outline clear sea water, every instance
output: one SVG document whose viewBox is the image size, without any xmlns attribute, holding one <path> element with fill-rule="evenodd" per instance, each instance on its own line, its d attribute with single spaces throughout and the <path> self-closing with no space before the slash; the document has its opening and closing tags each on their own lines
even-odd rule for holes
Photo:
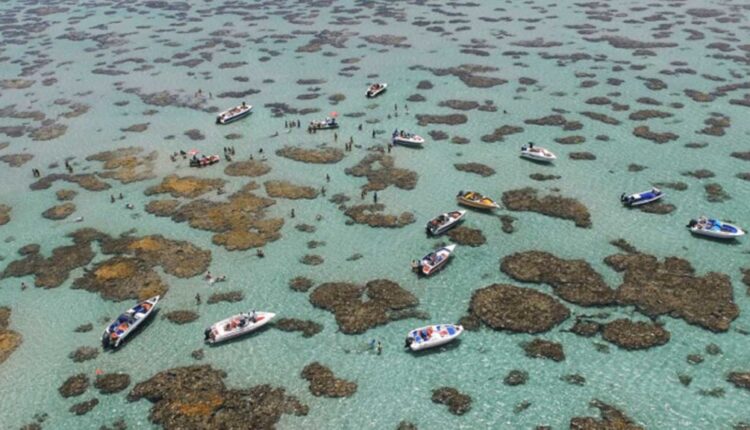
<svg viewBox="0 0 750 430">
<path fill-rule="evenodd" d="M 138 235 L 155 234 L 191 242 L 212 252 L 211 273 L 225 274 L 230 281 L 209 288 L 201 279 L 164 278 L 172 286 L 160 310 L 195 309 L 194 295 L 241 289 L 247 296 L 241 304 L 200 305 L 198 322 L 179 326 L 159 318 L 119 352 L 76 364 L 66 356 L 81 345 L 97 346 L 102 322 L 128 307 L 70 287 L 79 269 L 60 288 L 20 290 L 21 278 L 0 279 L 0 305 L 12 307 L 11 328 L 23 334 L 24 344 L 0 367 L 0 428 L 18 428 L 42 412 L 50 414 L 43 427 L 58 429 L 97 428 L 122 416 L 132 428 L 149 428 L 149 401 L 127 403 L 125 392 L 102 397 L 92 388 L 82 397 L 63 399 L 56 390 L 68 376 L 81 372 L 127 372 L 135 384 L 164 369 L 196 363 L 189 352 L 202 347 L 202 327 L 241 310 L 255 308 L 324 324 L 324 330 L 313 338 L 272 330 L 217 348 L 205 348 L 205 362 L 227 371 L 230 386 L 279 385 L 311 407 L 307 417 L 283 416 L 278 428 L 395 428 L 402 419 L 426 429 L 566 427 L 571 417 L 598 414 L 587 405 L 594 397 L 618 407 L 647 428 L 725 428 L 750 419 L 749 394 L 726 383 L 726 372 L 748 369 L 749 341 L 738 329 L 750 329 L 748 300 L 739 269 L 748 265 L 747 239 L 730 245 L 692 238 L 683 227 L 688 219 L 705 213 L 750 226 L 749 185 L 734 175 L 750 169 L 749 163 L 728 156 L 733 151 L 748 151 L 748 108 L 728 103 L 749 92 L 741 89 L 708 103 L 697 103 L 684 94 L 686 88 L 710 93 L 718 86 L 748 80 L 747 11 L 740 2 L 609 2 L 593 8 L 566 2 L 326 2 L 186 2 L 183 13 L 153 8 L 158 2 L 111 3 L 45 2 L 61 11 L 38 17 L 39 3 L 7 0 L 0 6 L 3 16 L 2 79 L 18 78 L 31 62 L 46 59 L 50 63 L 22 78 L 36 81 L 30 88 L 1 90 L 0 107 L 42 111 L 51 119 L 66 110 L 53 102 L 61 98 L 91 106 L 85 116 L 57 121 L 68 126 L 66 134 L 50 141 L 33 141 L 28 137 L 0 137 L 9 144 L 0 154 L 31 153 L 35 158 L 20 168 L 0 168 L 0 202 L 12 206 L 11 222 L 0 228 L 2 266 L 17 258 L 18 247 L 39 242 L 44 254 L 71 241 L 64 235 L 86 225 L 116 235 L 135 227 Z M 490 331 L 466 332 L 457 348 L 414 357 L 401 349 L 406 331 L 424 323 L 413 319 L 394 322 L 355 336 L 339 333 L 332 313 L 311 307 L 306 294 L 291 291 L 286 282 L 297 275 L 319 282 L 391 279 L 415 294 L 434 322 L 454 322 L 465 314 L 473 290 L 495 283 L 514 283 L 499 271 L 499 260 L 510 253 L 535 249 L 589 261 L 613 287 L 622 279 L 601 261 L 617 251 L 607 242 L 623 237 L 640 250 L 662 257 L 677 256 L 688 259 L 699 273 L 717 271 L 730 275 L 741 314 L 727 333 L 715 334 L 670 317 L 660 318 L 673 336 L 667 345 L 633 353 L 611 345 L 609 354 L 596 351 L 596 341 L 565 332 L 573 319 L 538 337 L 563 342 L 567 358 L 563 363 L 527 358 L 519 345 L 533 336 Z M 254 251 L 230 252 L 211 244 L 211 234 L 144 213 L 144 189 L 160 179 L 124 185 L 109 181 L 126 199 L 110 205 L 108 191 L 93 193 L 59 181 L 47 190 L 30 192 L 32 166 L 50 174 L 49 164 L 71 157 L 77 171 L 95 172 L 102 164 L 83 160 L 95 152 L 133 145 L 160 152 L 155 173 L 225 178 L 229 193 L 249 181 L 224 175 L 222 165 L 197 171 L 169 160 L 168 154 L 181 149 L 217 153 L 233 144 L 240 160 L 263 148 L 273 171 L 257 180 L 283 179 L 357 197 L 365 180 L 343 173 L 367 154 L 364 147 L 384 143 L 395 127 L 423 134 L 437 129 L 472 140 L 466 145 L 430 141 L 423 150 L 394 149 L 395 165 L 419 172 L 417 187 L 409 192 L 392 187 L 377 193 L 389 212 L 413 211 L 418 222 L 397 230 L 345 225 L 346 217 L 324 197 L 309 201 L 278 200 L 270 214 L 287 217 L 281 239 L 266 246 L 266 259 L 254 258 Z M 562 195 L 577 198 L 590 209 L 593 229 L 576 228 L 571 222 L 531 213 L 515 213 L 517 232 L 505 235 L 497 217 L 470 212 L 465 225 L 483 230 L 488 244 L 477 248 L 459 247 L 451 266 L 432 279 L 416 280 L 407 265 L 436 244 L 424 238 L 423 223 L 436 214 L 453 208 L 458 189 L 474 189 L 499 199 L 501 192 L 526 186 L 559 189 Z M 251 118 L 223 127 L 214 126 L 212 114 L 182 107 L 155 107 L 117 89 L 138 87 L 144 94 L 167 90 L 188 99 L 199 89 L 214 96 L 206 105 L 226 109 L 240 100 L 216 96 L 225 91 L 261 90 L 245 99 L 257 107 Z M 622 191 L 638 191 L 660 181 L 684 181 L 687 191 L 668 191 L 667 201 L 678 208 L 668 216 L 622 210 L 617 198 Z M 314 398 L 299 373 L 311 361 L 321 361 L 339 377 L 358 382 L 357 394 L 345 399 Z M 285 145 L 342 147 L 349 135 L 361 146 L 334 165 L 309 165 L 278 157 L 273 152 Z M 456 76 L 436 76 L 413 65 L 441 68 L 478 63 L 500 69 L 486 75 L 507 78 L 508 84 L 486 89 L 466 87 Z M 342 118 L 338 144 L 331 133 L 306 134 L 304 128 L 285 134 L 283 119 L 313 120 L 329 113 L 366 112 L 362 118 Z M 457 417 L 430 401 L 432 388 L 453 386 L 473 397 L 472 411 Z M 655 56 L 634 56 L 634 50 L 583 40 L 607 35 L 679 44 L 671 48 L 654 48 Z M 77 189 L 76 213 L 65 221 L 44 220 L 40 214 L 55 203 L 56 189 Z M 558 154 L 555 166 L 541 166 L 518 159 L 518 146 L 532 140 Z M 558 127 L 526 125 L 523 120 L 553 114 L 553 109 L 566 109 L 565 118 L 583 123 L 583 130 L 568 132 Z M 347 32 L 343 47 L 325 45 L 315 53 L 295 52 L 323 30 Z M 437 104 L 446 99 L 493 100 L 498 112 L 455 111 Z M 696 133 L 713 111 L 731 117 L 731 126 L 721 138 Z M 414 116 L 420 114 L 466 113 L 467 124 L 418 126 Z M 680 139 L 661 145 L 632 136 L 632 128 L 645 122 L 654 131 L 677 133 Z M 286 103 L 295 108 L 320 108 L 320 114 L 274 118 L 266 103 Z M 498 173 L 486 178 L 454 170 L 453 163 L 473 161 L 491 165 Z M 110 77 L 90 72 L 126 58 L 142 58 L 152 69 L 138 72 L 139 63 L 127 62 L 113 66 L 129 73 Z M 505 124 L 523 126 L 525 131 L 492 144 L 479 138 Z M 202 51 L 214 56 L 193 68 L 153 61 L 188 52 L 186 59 L 198 58 Z M 408 48 L 366 43 L 363 35 L 404 35 Z M 732 199 L 722 203 L 707 203 L 703 184 L 719 182 Z M 632 121 L 626 117 L 635 110 L 650 108 L 674 113 L 673 118 Z M 694 17 L 686 10 L 707 7 L 739 19 L 734 23 Z M 586 99 L 613 93 L 612 101 L 631 106 L 628 112 L 583 103 Z M 501 380 L 512 369 L 523 369 L 531 375 L 526 385 L 508 388 Z M 83 418 L 68 412 L 70 405 L 97 396 L 101 403 Z M 363 98 L 367 84 L 376 80 L 389 82 L 388 92 L 373 101 Z M 239 48 L 192 50 L 213 37 L 237 41 Z M 542 58 L 540 54 L 588 53 L 592 59 L 575 62 Z M 602 112 L 623 122 L 617 127 L 580 116 L 582 111 Z M 489 57 L 461 53 L 462 45 L 485 41 Z M 722 52 L 706 45 L 725 42 L 742 61 L 712 57 Z M 614 317 L 644 318 L 628 307 L 603 308 Z M 527 49 L 511 43 L 536 39 L 563 45 Z M 705 167 L 717 177 L 700 181 L 680 173 Z M 587 137 L 582 145 L 559 145 L 553 139 L 576 134 Z M 298 262 L 307 253 L 323 255 L 326 263 L 313 267 Z M 650 91 L 638 77 L 662 79 L 669 88 Z M 572 161 L 566 155 L 576 150 L 595 153 L 596 161 Z M 584 386 L 567 385 L 560 377 L 575 372 L 587 378 Z M 92 37 L 108 34 L 122 43 L 102 49 Z M 346 58 L 360 58 L 351 77 L 339 75 Z M 534 182 L 528 175 L 537 172 L 561 175 L 558 181 Z M 645 66 L 643 70 L 612 71 L 618 60 Z M 374 337 L 385 344 L 382 356 L 365 350 Z M 321 87 L 318 100 L 297 100 L 310 87 Z M 699 389 L 725 388 L 724 398 L 701 396 Z M 724 353 L 713 357 L 702 352 L 708 343 L 717 343 Z M 88 35 L 81 42 L 58 38 L 71 30 Z M 192 142 L 183 132 L 197 127 L 206 139 Z M 32 120 L 1 118 L 2 126 L 33 124 Z M 149 122 L 143 133 L 122 132 L 122 127 Z M 298 232 L 293 226 L 305 222 L 318 227 L 313 234 Z M 591 19 L 590 12 L 612 10 L 609 21 Z M 660 71 L 688 67 L 696 74 L 665 75 Z M 641 96 L 664 102 L 659 108 L 636 103 Z M 335 93 L 345 94 L 347 99 L 332 107 L 326 98 Z M 445 34 L 413 24 L 419 20 L 443 27 Z M 576 315 L 603 311 L 566 304 Z M 687 354 L 704 354 L 703 364 L 688 365 Z M 92 321 L 94 331 L 74 334 L 74 327 Z M 687 28 L 705 33 L 703 40 L 688 40 Z M 694 377 L 689 388 L 679 384 L 679 372 Z M 297 79 L 325 79 L 320 85 L 297 85 Z M 219 69 L 222 62 L 246 61 L 243 67 Z M 630 162 L 649 167 L 639 173 L 627 172 Z M 419 92 L 428 101 L 414 104 L 405 99 Z M 42 24 L 13 35 L 14 25 Z M 591 34 L 578 34 L 574 25 L 592 25 Z M 420 80 L 432 81 L 433 90 L 416 90 Z M 325 241 L 327 245 L 308 251 L 308 240 Z M 683 144 L 706 141 L 707 148 L 689 149 Z M 523 51 L 529 54 L 513 60 L 505 51 Z M 521 76 L 538 80 L 535 85 L 519 85 Z M 514 407 L 526 400 L 530 408 L 516 414 Z M 295 11 L 302 25 L 282 18 Z M 625 80 L 619 87 L 607 84 L 608 77 Z M 599 83 L 589 89 L 580 86 L 587 78 Z M 224 140 L 230 132 L 244 135 L 241 140 Z M 720 76 L 725 82 L 708 81 L 702 74 Z M 40 81 L 52 77 L 58 81 L 47 87 Z M 550 293 L 548 285 L 526 285 Z M 134 203 L 136 211 L 123 210 L 124 203 Z M 337 26 L 336 17 L 352 20 Z M 345 261 L 356 252 L 364 258 Z M 372 140 L 371 130 L 384 131 Z M 508 18 L 488 23 L 483 18 Z"/>
</svg>

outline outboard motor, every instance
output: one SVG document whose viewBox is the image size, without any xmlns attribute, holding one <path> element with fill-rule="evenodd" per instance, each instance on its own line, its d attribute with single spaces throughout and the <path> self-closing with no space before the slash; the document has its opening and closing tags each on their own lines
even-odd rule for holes
<svg viewBox="0 0 750 430">
<path fill-rule="evenodd" d="M 687 225 L 688 228 L 691 228 L 698 224 L 697 220 L 693 219 L 691 219 Z"/>
<path fill-rule="evenodd" d="M 212 329 L 208 328 L 204 331 L 204 340 L 209 340 L 210 338 L 211 330 Z"/>
<path fill-rule="evenodd" d="M 409 348 L 410 346 L 414 341 L 415 340 L 411 337 L 407 337 L 405 340 L 405 344 L 404 346 L 405 348 Z"/>
<path fill-rule="evenodd" d="M 106 349 L 110 347 L 110 342 L 109 337 L 107 333 L 105 333 L 102 337 L 102 346 L 105 350 Z"/>
</svg>

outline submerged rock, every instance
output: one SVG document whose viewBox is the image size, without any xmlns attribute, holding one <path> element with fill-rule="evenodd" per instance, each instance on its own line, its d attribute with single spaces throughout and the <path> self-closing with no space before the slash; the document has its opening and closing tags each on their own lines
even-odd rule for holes
<svg viewBox="0 0 750 430">
<path fill-rule="evenodd" d="M 607 323 L 603 325 L 602 338 L 622 348 L 632 350 L 646 349 L 665 344 L 669 341 L 671 336 L 669 332 L 660 325 L 641 321 L 637 322 L 627 319 L 619 319 Z"/>
<path fill-rule="evenodd" d="M 80 416 L 86 414 L 95 408 L 99 404 L 99 400 L 95 398 L 86 401 L 77 403 L 70 407 L 69 410 L 70 412 Z"/>
<path fill-rule="evenodd" d="M 634 423 L 634 421 L 617 408 L 595 399 L 591 401 L 590 406 L 599 409 L 601 418 L 597 419 L 592 417 L 575 417 L 570 420 L 570 428 L 576 430 L 612 429 L 623 430 L 644 430 L 644 428 Z"/>
<path fill-rule="evenodd" d="M 503 125 L 503 126 L 494 130 L 492 134 L 484 135 L 481 138 L 482 142 L 491 143 L 504 141 L 505 136 L 520 133 L 524 131 L 523 127 L 517 126 L 507 125 Z"/>
<path fill-rule="evenodd" d="M 523 349 L 528 357 L 537 358 L 546 358 L 558 362 L 566 360 L 562 344 L 555 342 L 538 339 L 533 339 L 535 340 L 523 344 Z"/>
<path fill-rule="evenodd" d="M 553 217 L 571 220 L 575 222 L 576 226 L 584 228 L 591 227 L 590 215 L 587 208 L 580 202 L 574 199 L 555 195 L 538 196 L 538 190 L 529 187 L 503 192 L 502 201 L 506 208 L 513 211 L 530 211 Z"/>
<path fill-rule="evenodd" d="M 577 374 L 568 374 L 560 377 L 561 380 L 569 384 L 574 385 L 581 386 L 585 385 L 586 381 L 585 377 L 581 375 Z"/>
<path fill-rule="evenodd" d="M 634 305 L 638 311 L 652 318 L 662 315 L 667 315 L 683 319 L 687 322 L 717 332 L 728 331 L 731 321 L 739 316 L 739 308 L 734 302 L 731 281 L 727 275 L 713 272 L 698 277 L 689 261 L 675 257 L 667 257 L 661 263 L 655 256 L 639 253 L 630 254 L 618 254 L 606 257 L 604 261 L 616 271 L 624 273 L 624 281 L 617 289 L 617 302 L 623 305 Z"/>
<path fill-rule="evenodd" d="M 93 328 L 93 324 L 91 323 L 86 323 L 75 328 L 73 332 L 79 333 L 83 333 L 90 332 Z"/>
<path fill-rule="evenodd" d="M 528 372 L 520 370 L 512 370 L 504 377 L 504 384 L 510 386 L 516 386 L 525 384 L 528 380 Z"/>
<path fill-rule="evenodd" d="M 332 371 L 318 362 L 314 362 L 305 366 L 301 373 L 301 377 L 309 381 L 309 388 L 312 394 L 319 397 L 322 396 L 335 398 L 340 397 L 349 397 L 355 393 L 357 389 L 357 383 L 337 378 Z"/>
<path fill-rule="evenodd" d="M 103 181 L 93 174 L 77 174 L 73 175 L 69 174 L 55 173 L 43 177 L 30 185 L 29 188 L 35 191 L 50 188 L 53 183 L 59 180 L 77 184 L 86 190 L 95 192 L 102 191 L 112 188 L 109 184 Z"/>
<path fill-rule="evenodd" d="M 190 176 L 181 177 L 176 175 L 167 175 L 159 185 L 153 186 L 146 189 L 144 194 L 148 196 L 163 193 L 167 193 L 176 198 L 181 197 L 190 198 L 194 198 L 210 192 L 216 191 L 223 186 L 227 182 L 221 179 L 213 179 Z"/>
<path fill-rule="evenodd" d="M 0 226 L 7 224 L 10 220 L 10 215 L 9 215 L 12 209 L 10 206 L 4 204 L 0 204 Z"/>
<path fill-rule="evenodd" d="M 269 385 L 260 385 L 245 389 L 228 389 L 224 383 L 226 372 L 212 368 L 210 365 L 195 365 L 164 370 L 145 381 L 138 383 L 128 395 L 128 400 L 135 401 L 145 398 L 153 404 L 149 418 L 154 423 L 160 425 L 167 430 L 208 428 L 273 428 L 283 413 L 292 413 L 296 415 L 307 415 L 308 407 L 291 396 L 286 396 L 284 388 L 275 388 Z"/>
<path fill-rule="evenodd" d="M 323 328 L 322 325 L 313 321 L 305 320 L 301 320 L 293 318 L 283 318 L 275 321 L 274 326 L 280 330 L 288 332 L 298 331 L 302 332 L 303 337 L 309 338 L 321 332 Z"/>
<path fill-rule="evenodd" d="M 238 302 L 244 300 L 244 293 L 241 291 L 232 291 L 228 292 L 219 292 L 211 294 L 207 300 L 207 304 L 214 304 L 222 302 L 233 303 Z"/>
<path fill-rule="evenodd" d="M 193 200 L 174 209 L 171 208 L 172 204 L 166 204 L 168 212 L 163 215 L 170 216 L 176 222 L 187 222 L 193 228 L 214 232 L 212 242 L 229 250 L 244 250 L 263 246 L 269 242 L 277 240 L 281 237 L 279 232 L 284 224 L 284 218 L 266 218 L 265 209 L 275 204 L 275 200 L 255 195 L 252 191 L 259 187 L 254 182 L 250 182 L 228 197 L 227 201 L 220 202 L 204 199 Z M 146 209 L 152 209 L 156 215 L 161 215 L 157 209 L 166 209 L 161 207 L 153 209 L 150 203 Z"/>
<path fill-rule="evenodd" d="M 507 330 L 512 332 L 537 333 L 548 331 L 569 317 L 570 311 L 563 305 L 552 297 L 538 291 L 504 284 L 494 284 L 487 287 L 475 290 L 471 298 L 469 313 L 479 318 L 483 323 L 496 330 Z"/>
<path fill-rule="evenodd" d="M 262 161 L 254 160 L 246 160 L 244 161 L 239 161 L 231 163 L 225 168 L 224 173 L 229 176 L 233 176 L 256 177 L 265 175 L 271 171 L 271 167 Z"/>
<path fill-rule="evenodd" d="M 79 396 L 85 393 L 89 386 L 89 379 L 85 374 L 81 373 L 80 374 L 74 375 L 68 378 L 58 389 L 59 393 L 65 398 Z"/>
<path fill-rule="evenodd" d="M 175 310 L 169 312 L 164 315 L 165 318 L 171 322 L 179 325 L 186 324 L 194 321 L 198 319 L 199 317 L 198 313 L 190 310 Z"/>
<path fill-rule="evenodd" d="M 109 374 L 98 375 L 94 383 L 94 387 L 99 390 L 100 394 L 111 394 L 119 392 L 127 388 L 130 384 L 130 377 L 128 374 L 118 373 L 111 373 Z"/>
<path fill-rule="evenodd" d="M 334 313 L 340 331 L 346 334 L 360 334 L 375 326 L 383 325 L 396 318 L 395 311 L 416 307 L 419 303 L 418 299 L 411 293 L 403 289 L 397 284 L 388 280 L 380 279 L 369 282 L 363 286 L 349 283 L 324 283 L 317 287 L 310 295 L 309 300 L 315 306 Z M 370 300 L 364 301 L 362 297 L 365 293 Z"/>
<path fill-rule="evenodd" d="M 495 170 L 489 166 L 479 163 L 472 162 L 470 163 L 461 163 L 453 164 L 456 170 L 465 172 L 474 173 L 479 175 L 485 177 L 491 176 L 495 174 Z"/>
<path fill-rule="evenodd" d="M 82 362 L 92 360 L 99 356 L 99 349 L 94 347 L 83 346 L 78 348 L 74 351 L 69 354 L 68 357 L 75 362 Z"/>
<path fill-rule="evenodd" d="M 85 271 L 84 276 L 75 280 L 72 287 L 100 293 L 104 299 L 119 301 L 129 299 L 143 299 L 159 294 L 164 294 L 169 288 L 154 269 L 159 266 L 168 274 L 181 278 L 190 278 L 205 272 L 211 261 L 211 253 L 198 248 L 189 242 L 171 240 L 159 235 L 146 236 L 141 238 L 125 236 L 114 239 L 93 230 L 91 233 L 101 235 L 100 244 L 103 254 L 115 254 L 115 256 L 95 264 L 92 270 Z"/>
<path fill-rule="evenodd" d="M 332 164 L 341 161 L 344 157 L 344 152 L 337 148 L 325 147 L 317 149 L 286 146 L 276 151 L 276 155 L 297 161 L 315 164 Z"/>
<path fill-rule="evenodd" d="M 615 300 L 615 291 L 608 287 L 600 274 L 593 269 L 585 260 L 567 260 L 559 258 L 550 253 L 538 251 L 528 251 L 510 255 L 503 258 L 500 265 L 500 270 L 518 281 L 527 282 L 546 283 L 553 287 L 556 295 L 569 302 L 585 306 L 598 306 L 612 304 Z"/>
<path fill-rule="evenodd" d="M 383 213 L 386 205 L 380 204 L 364 204 L 350 207 L 345 210 L 345 215 L 351 218 L 354 223 L 368 225 L 372 227 L 400 228 L 415 222 L 415 218 L 413 214 L 409 212 L 404 212 L 398 215 Z"/>
<path fill-rule="evenodd" d="M 392 185 L 405 190 L 412 190 L 417 184 L 418 176 L 416 172 L 409 170 L 395 167 L 395 162 L 393 157 L 378 152 L 369 154 L 365 157 L 355 166 L 345 169 L 345 174 L 356 177 L 366 177 L 368 180 L 368 184 L 361 188 L 368 191 L 377 191 L 382 190 Z"/>
<path fill-rule="evenodd" d="M 498 218 L 502 224 L 501 228 L 504 233 L 509 234 L 513 233 L 515 230 L 513 223 L 518 219 L 514 217 L 507 215 L 499 215 Z"/>
<path fill-rule="evenodd" d="M 313 281 L 307 278 L 303 277 L 295 277 L 289 281 L 289 286 L 292 290 L 300 292 L 306 292 L 314 286 Z"/>
<path fill-rule="evenodd" d="M 8 307 L 0 307 L 0 364 L 7 360 L 10 356 L 22 343 L 22 337 L 19 333 L 8 328 L 10 324 L 11 309 Z"/>
<path fill-rule="evenodd" d="M 451 413 L 455 415 L 462 415 L 471 409 L 472 398 L 468 395 L 461 393 L 457 389 L 450 387 L 440 387 L 432 391 L 432 402 L 446 405 Z"/>
<path fill-rule="evenodd" d="M 460 245 L 464 245 L 472 247 L 477 247 L 486 243 L 486 238 L 479 229 L 473 229 L 468 227 L 460 226 L 450 230 L 447 234 L 451 241 Z"/>
<path fill-rule="evenodd" d="M 750 372 L 730 372 L 727 377 L 727 381 L 735 385 L 736 387 L 745 389 L 750 390 Z"/>
<path fill-rule="evenodd" d="M 319 192 L 318 190 L 312 187 L 295 185 L 287 181 L 274 180 L 272 181 L 266 181 L 264 184 L 267 194 L 271 197 L 291 199 L 295 200 L 298 199 L 314 199 L 318 196 Z"/>
<path fill-rule="evenodd" d="M 633 135 L 640 138 L 653 141 L 658 144 L 662 144 L 679 138 L 679 136 L 673 133 L 669 132 L 658 133 L 650 130 L 649 126 L 637 126 L 633 131 Z"/>
<path fill-rule="evenodd" d="M 140 154 L 145 150 L 140 147 L 127 147 L 109 151 L 105 151 L 85 157 L 87 161 L 99 161 L 104 163 L 103 166 L 104 172 L 98 173 L 98 176 L 105 178 L 111 178 L 119 181 L 124 184 L 156 178 L 154 171 L 155 167 L 155 161 L 158 157 L 158 151 L 153 151 L 144 155 Z"/>
<path fill-rule="evenodd" d="M 62 220 L 66 218 L 72 214 L 76 209 L 75 204 L 69 202 L 54 206 L 46 210 L 42 214 L 42 216 L 47 219 L 54 220 Z"/>
<path fill-rule="evenodd" d="M 577 319 L 575 324 L 570 330 L 571 332 L 584 337 L 591 337 L 595 335 L 601 331 L 601 324 L 591 321 L 581 319 Z"/>
<path fill-rule="evenodd" d="M 432 115 L 424 114 L 418 114 L 414 116 L 418 120 L 418 125 L 423 127 L 432 124 L 457 125 L 464 124 L 468 121 L 468 117 L 463 114 Z"/>
</svg>

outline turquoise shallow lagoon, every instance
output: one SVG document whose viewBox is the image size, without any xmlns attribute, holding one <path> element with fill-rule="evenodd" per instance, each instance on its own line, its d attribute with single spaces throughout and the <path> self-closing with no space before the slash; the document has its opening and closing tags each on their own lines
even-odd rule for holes
<svg viewBox="0 0 750 430">
<path fill-rule="evenodd" d="M 749 266 L 747 238 L 725 243 L 692 237 L 684 227 L 689 219 L 705 214 L 750 227 L 750 163 L 738 155 L 750 151 L 748 6 L 741 2 L 425 2 L 421 1 L 97 2 L 7 0 L 0 5 L 0 204 L 10 207 L 8 222 L 0 227 L 0 270 L 19 258 L 18 248 L 38 243 L 42 257 L 73 241 L 67 234 L 89 227 L 114 237 L 127 232 L 189 242 L 211 253 L 210 271 L 229 279 L 211 286 L 199 276 L 178 277 L 159 266 L 154 270 L 168 288 L 155 319 L 119 351 L 76 363 L 67 356 L 79 346 L 98 347 L 102 328 L 134 300 L 116 301 L 71 286 L 87 272 L 76 266 L 56 288 L 36 288 L 34 275 L 0 278 L 0 305 L 11 309 L 8 327 L 24 341 L 0 366 L 0 428 L 18 428 L 35 421 L 50 429 L 100 428 L 122 418 L 129 428 L 160 428 L 148 419 L 152 402 L 126 400 L 135 384 L 169 368 L 206 363 L 227 372 L 226 385 L 240 389 L 270 383 L 310 407 L 306 415 L 282 414 L 276 428 L 388 429 L 406 420 L 423 429 L 568 427 L 572 417 L 600 416 L 591 399 L 611 404 L 644 428 L 726 429 L 750 420 L 749 392 L 726 381 L 730 371 L 750 372 L 750 307 L 741 269 Z M 533 335 L 483 328 L 465 332 L 457 343 L 431 354 L 412 355 L 402 349 L 405 333 L 426 323 L 418 318 L 398 319 L 357 334 L 342 334 L 332 313 L 311 305 L 308 293 L 290 290 L 289 280 L 300 275 L 318 284 L 390 279 L 415 296 L 429 323 L 456 322 L 466 314 L 473 291 L 499 282 L 556 295 L 547 283 L 519 283 L 498 269 L 502 258 L 517 252 L 540 250 L 564 259 L 584 259 L 615 289 L 624 280 L 603 259 L 620 251 L 609 242 L 620 238 L 657 258 L 678 257 L 690 261 L 698 277 L 710 272 L 727 274 L 739 313 L 726 331 L 714 332 L 673 315 L 655 317 L 671 335 L 667 344 L 635 352 L 623 349 L 596 336 L 585 338 L 570 332 L 577 316 L 601 314 L 600 323 L 622 318 L 651 321 L 634 306 L 585 307 L 560 299 L 572 316 L 546 332 Z M 261 186 L 253 193 L 266 197 L 265 181 L 282 180 L 327 191 L 314 199 L 275 198 L 264 217 L 284 219 L 278 238 L 263 245 L 265 259 L 256 258 L 255 249 L 229 250 L 213 241 L 214 233 L 145 212 L 148 202 L 171 197 L 143 193 L 169 175 L 225 179 L 224 196 L 212 191 L 200 197 L 219 203 L 253 180 Z M 580 201 L 590 213 L 591 228 L 576 227 L 570 220 L 502 208 L 493 215 L 470 210 L 464 226 L 481 230 L 487 242 L 479 247 L 459 246 L 450 264 L 433 278 L 417 279 L 408 266 L 444 239 L 426 239 L 423 226 L 433 216 L 455 208 L 458 190 L 476 190 L 501 201 L 502 193 L 526 187 Z M 416 221 L 398 229 L 355 224 L 329 197 L 341 193 L 351 198 L 347 206 L 371 202 L 373 192 L 359 199 L 367 180 L 345 171 L 388 144 L 393 129 L 412 130 L 428 139 L 423 150 L 396 147 L 389 153 L 396 167 L 417 173 L 414 189 L 391 185 L 377 192 L 387 214 L 412 213 Z M 103 174 L 105 165 L 86 156 L 124 147 L 142 147 L 141 157 L 155 151 L 148 179 L 130 182 L 102 176 L 109 189 L 97 192 L 60 179 L 46 189 L 32 190 L 32 168 L 46 175 L 65 173 L 66 158 L 76 174 Z M 211 323 L 248 308 L 273 311 L 280 317 L 314 321 L 324 328 L 312 337 L 271 328 L 220 347 L 204 347 L 202 332 Z M 199 170 L 169 156 L 180 149 L 219 155 L 227 145 L 235 148 L 235 160 L 264 159 L 271 172 L 252 178 L 225 175 L 226 162 Z M 63 398 L 57 390 L 69 376 L 83 372 L 93 381 L 97 370 L 130 374 L 131 386 L 118 393 L 103 396 L 92 386 L 80 397 Z M 358 383 L 356 393 L 346 398 L 314 397 L 300 371 L 315 360 L 330 368 L 337 377 Z M 663 187 L 674 210 L 661 215 L 622 208 L 618 195 L 676 181 L 679 189 Z M 351 137 L 355 147 L 334 164 L 307 164 L 275 154 L 284 146 L 343 149 Z M 433 388 L 451 386 L 472 397 L 471 410 L 460 416 L 431 401 Z M 538 338 L 563 344 L 565 361 L 527 357 L 521 344 Z M 540 165 L 518 158 L 519 147 L 530 140 L 553 151 L 559 159 L 552 165 Z M 215 113 L 245 100 L 255 107 L 251 117 L 223 127 L 214 125 Z M 41 213 L 59 203 L 56 191 L 76 190 L 74 213 L 62 220 L 45 219 Z M 337 112 L 341 129 L 307 134 L 307 122 Z M 192 310 L 200 316 L 193 322 L 177 326 L 163 317 L 173 310 Z M 212 292 L 243 291 L 241 302 L 205 304 Z M 496 170 L 486 177 L 457 170 L 453 164 L 479 162 Z M 526 384 L 508 387 L 502 380 L 514 368 L 529 373 Z M 388 91 L 374 100 L 363 97 L 368 83 L 389 82 Z M 70 413 L 70 406 L 95 397 L 100 403 L 83 416 Z M 417 115 L 459 115 L 456 125 L 433 123 Z M 514 216 L 513 233 L 505 233 L 496 214 Z M 643 126 L 666 141 L 661 144 L 634 134 Z M 112 257 L 93 244 L 96 253 L 86 270 Z M 495 140 L 492 132 L 505 125 L 523 129 Z M 555 115 L 564 118 L 558 125 L 536 125 L 533 120 Z M 324 258 L 316 267 L 300 263 L 308 253 Z M 560 378 L 573 373 L 586 378 L 582 386 Z M 383 342 L 382 355 L 367 348 L 372 338 Z M 531 179 L 534 173 L 560 176 L 546 182 Z M 284 122 L 300 119 L 302 128 L 286 129 Z M 687 362 L 691 353 L 704 357 L 699 365 Z M 594 154 L 595 160 L 577 160 L 575 153 Z M 86 322 L 94 325 L 90 332 L 73 332 Z M 190 353 L 202 347 L 205 356 L 198 362 Z M 707 354 L 708 344 L 719 345 L 720 354 Z M 314 225 L 314 232 L 299 231 L 298 224 Z M 705 168 L 712 177 L 688 175 Z M 605 123 L 582 111 L 606 115 Z M 558 143 L 576 135 L 579 144 Z M 693 378 L 686 387 L 677 375 Z M 308 241 L 325 242 L 311 250 Z"/>
</svg>

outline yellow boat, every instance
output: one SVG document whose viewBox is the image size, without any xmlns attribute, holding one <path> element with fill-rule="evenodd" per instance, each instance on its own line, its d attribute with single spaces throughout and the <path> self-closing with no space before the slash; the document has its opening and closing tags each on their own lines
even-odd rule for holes
<svg viewBox="0 0 750 430">
<path fill-rule="evenodd" d="M 495 201 L 476 192 L 470 191 L 468 192 L 460 191 L 457 196 L 457 202 L 463 205 L 480 209 L 495 209 L 500 207 Z"/>
</svg>

